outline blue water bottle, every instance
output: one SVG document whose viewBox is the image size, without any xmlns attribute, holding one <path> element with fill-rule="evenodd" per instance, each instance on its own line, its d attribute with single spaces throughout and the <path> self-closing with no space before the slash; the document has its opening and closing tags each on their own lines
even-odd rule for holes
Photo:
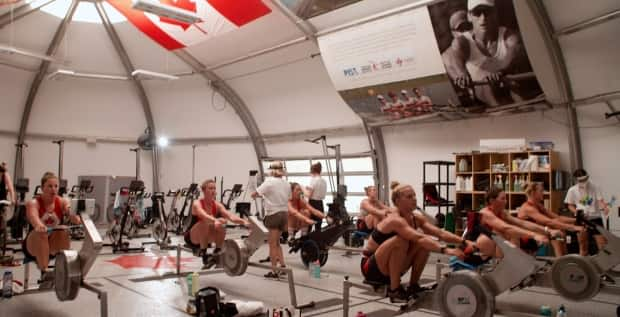
<svg viewBox="0 0 620 317">
<path fill-rule="evenodd" d="M 2 293 L 4 298 L 9 298 L 13 296 L 12 287 L 13 282 L 12 271 L 8 270 L 4 272 L 3 279 L 3 286 Z"/>
</svg>

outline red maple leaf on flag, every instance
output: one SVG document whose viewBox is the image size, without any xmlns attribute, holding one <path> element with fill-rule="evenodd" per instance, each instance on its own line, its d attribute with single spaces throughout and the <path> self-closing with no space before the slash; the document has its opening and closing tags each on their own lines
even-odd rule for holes
<svg viewBox="0 0 620 317">
<path fill-rule="evenodd" d="M 196 3 L 189 0 L 160 0 L 160 3 L 167 5 L 173 6 L 181 9 L 190 11 L 196 13 L 197 11 L 196 7 Z M 185 31 L 192 25 L 190 24 L 173 19 L 165 17 L 160 17 L 160 21 L 163 23 L 171 24 L 180 26 Z"/>
</svg>

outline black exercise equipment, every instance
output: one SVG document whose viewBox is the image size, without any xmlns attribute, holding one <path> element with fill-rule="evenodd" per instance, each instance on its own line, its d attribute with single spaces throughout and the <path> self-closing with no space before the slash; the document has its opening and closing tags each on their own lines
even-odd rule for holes
<svg viewBox="0 0 620 317">
<path fill-rule="evenodd" d="M 24 235 L 24 231 L 27 227 L 28 224 L 26 214 L 26 204 L 25 197 L 29 190 L 29 178 L 18 178 L 15 182 L 15 190 L 18 195 L 18 200 L 14 210 L 14 215 L 9 224 L 12 238 L 18 240 L 23 239 Z"/>
<path fill-rule="evenodd" d="M 608 119 L 612 117 L 619 116 L 620 116 L 620 111 L 616 111 L 609 113 L 605 113 L 605 118 Z"/>
<path fill-rule="evenodd" d="M 224 205 L 227 210 L 230 209 L 230 205 L 232 201 L 233 201 L 239 197 L 243 191 L 242 188 L 242 184 L 234 184 L 232 188 L 231 189 L 227 189 L 223 191 L 220 198 L 220 202 Z"/>
<path fill-rule="evenodd" d="M 129 226 L 135 225 L 133 221 L 133 214 L 137 198 L 144 193 L 144 182 L 139 180 L 135 180 L 130 183 L 129 188 L 125 187 L 121 188 L 121 192 L 126 192 L 128 196 L 127 201 L 123 207 L 123 211 L 120 217 L 120 225 L 117 221 L 108 232 L 108 236 L 112 243 L 113 253 L 122 252 L 126 253 L 131 252 L 144 252 L 144 247 L 129 247 L 129 242 L 123 242 L 123 235 L 126 234 L 126 227 Z"/>
<path fill-rule="evenodd" d="M 333 196 L 333 202 L 328 207 L 327 217 L 333 221 L 330 225 L 320 230 L 315 230 L 300 238 L 293 240 L 289 243 L 290 247 L 289 254 L 301 250 L 301 257 L 303 264 L 307 267 L 310 263 L 318 260 L 321 266 L 325 264 L 327 260 L 329 248 L 333 246 L 338 239 L 346 233 L 350 234 L 357 229 L 352 217 L 349 216 L 345 206 L 347 191 L 342 173 L 340 144 L 334 145 L 327 145 L 325 135 L 315 139 L 306 141 L 314 143 L 321 141 L 325 158 L 329 157 L 328 149 L 332 149 L 335 151 L 336 163 L 336 179 L 335 190 L 332 180 L 333 174 L 331 168 L 331 164 L 327 160 L 327 168 Z"/>
<path fill-rule="evenodd" d="M 92 193 L 94 187 L 90 180 L 82 180 L 79 185 L 74 185 L 71 190 L 69 196 L 74 197 L 77 201 L 75 212 L 75 214 L 82 220 L 82 215 L 86 210 L 86 194 Z M 85 235 L 83 228 L 78 227 L 70 230 L 70 235 L 72 239 L 79 240 L 84 239 Z"/>
<path fill-rule="evenodd" d="M 175 209 L 171 210 L 169 217 L 169 224 L 173 224 L 176 225 L 171 228 L 178 235 L 185 233 L 189 228 L 191 221 L 192 216 L 191 213 L 191 207 L 195 199 L 199 198 L 200 192 L 198 188 L 198 184 L 192 183 L 187 189 L 183 189 L 182 194 L 184 193 L 185 197 L 183 205 L 180 211 L 178 213 Z M 185 212 L 186 208 L 188 210 L 187 215 Z"/>
<path fill-rule="evenodd" d="M 163 192 L 156 192 L 151 195 L 152 205 L 152 211 L 153 223 L 151 228 L 152 230 L 152 236 L 155 240 L 155 243 L 163 249 L 169 247 L 170 243 L 170 238 L 168 234 L 168 224 L 164 206 L 165 200 Z M 168 195 L 174 194 L 173 192 L 169 191 Z"/>
</svg>

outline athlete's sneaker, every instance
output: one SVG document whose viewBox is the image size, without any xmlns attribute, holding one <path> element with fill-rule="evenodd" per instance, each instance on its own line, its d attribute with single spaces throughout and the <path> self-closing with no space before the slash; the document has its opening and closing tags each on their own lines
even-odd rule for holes
<svg viewBox="0 0 620 317">
<path fill-rule="evenodd" d="M 279 278 L 279 274 L 273 271 L 269 271 L 268 273 L 264 274 L 264 277 L 267 278 L 273 278 L 277 279 Z"/>
<path fill-rule="evenodd" d="M 387 295 L 389 298 L 391 303 L 407 303 L 410 298 L 410 296 L 408 295 L 406 290 L 401 286 L 394 290 L 388 290 Z"/>
</svg>

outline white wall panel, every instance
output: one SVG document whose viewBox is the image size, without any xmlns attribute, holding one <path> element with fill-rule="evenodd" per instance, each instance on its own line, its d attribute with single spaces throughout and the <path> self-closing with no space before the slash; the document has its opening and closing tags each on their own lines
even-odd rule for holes
<svg viewBox="0 0 620 317">
<path fill-rule="evenodd" d="M 467 152 L 479 149 L 479 140 L 495 138 L 524 138 L 528 141 L 534 141 L 541 140 L 554 142 L 556 151 L 560 152 L 560 158 L 563 168 L 567 169 L 569 165 L 567 127 L 544 118 L 541 113 L 530 113 L 528 114 L 457 121 L 434 124 L 424 124 L 384 128 L 384 132 L 390 181 L 395 180 L 413 185 L 416 191 L 421 206 L 422 181 L 422 161 L 443 160 L 454 161 L 454 152 Z M 543 114 L 547 117 L 551 117 L 555 120 L 566 122 L 565 110 L 559 109 Z M 436 177 L 435 171 L 430 174 Z M 455 175 L 451 173 L 453 181 Z"/>
<path fill-rule="evenodd" d="M 263 69 L 275 65 L 282 65 L 272 69 L 229 80 L 229 84 L 237 91 L 247 104 L 255 118 L 262 133 L 280 133 L 294 131 L 344 126 L 359 124 L 362 122 L 344 102 L 335 90 L 320 58 L 309 58 L 288 64 L 287 62 L 306 57 L 317 50 L 312 43 L 305 43 L 276 53 L 271 56 L 267 56 L 234 66 L 225 70 L 224 78 L 228 78 L 234 74 L 246 74 L 259 67 Z"/>
<path fill-rule="evenodd" d="M 602 188 L 604 194 L 607 200 L 614 196 L 620 199 L 620 183 L 617 182 L 620 175 L 620 168 L 617 166 L 620 161 L 620 149 L 618 146 L 620 138 L 620 124 L 613 118 L 605 119 L 603 114 L 610 111 L 605 104 L 595 104 L 597 105 L 584 106 L 578 108 L 578 114 L 582 144 L 584 167 L 591 176 L 591 180 Z M 618 201 L 610 214 L 613 216 L 610 218 L 611 226 L 616 230 L 620 231 L 620 220 L 618 212 Z"/>
<path fill-rule="evenodd" d="M 165 135 L 171 138 L 190 137 L 247 136 L 247 131 L 231 105 L 225 101 L 221 95 L 217 94 L 213 95 L 213 91 L 203 77 L 196 75 L 173 81 L 144 81 L 143 84 L 149 97 L 157 130 L 159 135 Z"/>
<path fill-rule="evenodd" d="M 571 0 L 543 0 L 544 3 L 552 23 L 555 29 L 558 30 L 583 21 L 594 18 L 620 8 L 620 3 L 616 0 L 599 0 L 593 1 Z"/>
<path fill-rule="evenodd" d="M 0 66 L 0 97 L 0 110 L 2 114 L 0 117 L 0 130 L 14 131 L 18 131 L 25 102 L 28 92 L 28 88 L 34 76 L 32 73 L 4 66 Z"/>
<path fill-rule="evenodd" d="M 93 136 L 138 137 L 146 127 L 146 122 L 141 104 L 135 90 L 130 82 L 120 81 L 87 80 L 82 79 L 67 78 L 60 80 L 44 80 L 33 106 L 27 132 L 86 135 Z"/>
<path fill-rule="evenodd" d="M 620 28 L 620 19 L 616 19 L 560 38 L 560 43 L 566 61 L 568 73 L 572 84 L 574 95 L 576 99 L 583 98 L 598 94 L 611 92 L 620 90 L 620 63 L 618 63 L 618 56 L 620 56 L 620 43 L 617 39 Z"/>
<path fill-rule="evenodd" d="M 135 153 L 129 151 L 130 145 L 124 144 L 99 143 L 91 145 L 78 141 L 66 141 L 64 147 L 64 154 L 63 177 L 68 180 L 69 186 L 76 185 L 78 175 L 85 175 L 135 176 Z M 30 178 L 31 194 L 34 190 L 35 186 L 39 184 L 41 176 L 47 171 L 58 172 L 58 145 L 46 140 L 35 140 L 26 138 L 29 148 L 24 150 L 24 160 L 25 176 Z M 152 172 L 150 152 L 142 152 L 141 157 L 141 176 L 148 190 L 152 190 Z"/>
</svg>

